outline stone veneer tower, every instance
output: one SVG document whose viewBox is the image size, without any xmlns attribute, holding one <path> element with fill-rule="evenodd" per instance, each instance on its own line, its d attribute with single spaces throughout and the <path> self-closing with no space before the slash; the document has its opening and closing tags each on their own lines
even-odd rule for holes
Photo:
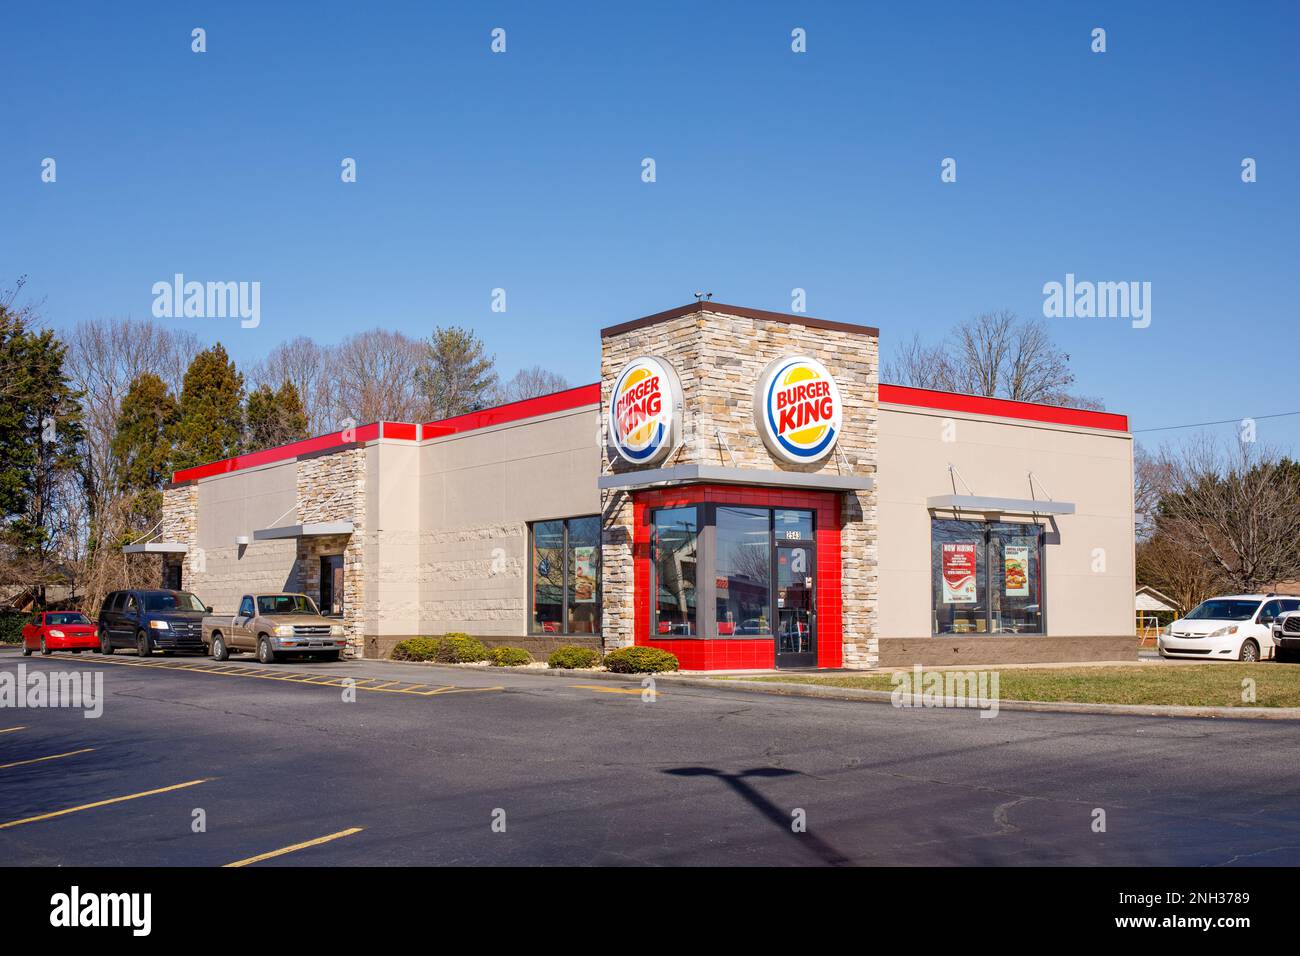
<svg viewBox="0 0 1300 956">
<path fill-rule="evenodd" d="M 680 380 L 684 400 L 682 445 L 659 466 L 712 465 L 765 472 L 780 471 L 875 477 L 877 465 L 878 409 L 878 332 L 871 328 L 705 302 L 605 329 L 602 333 L 602 430 L 616 376 L 628 360 L 648 355 L 671 363 Z M 767 449 L 753 421 L 753 389 L 767 364 L 778 357 L 803 354 L 822 362 L 837 381 L 843 400 L 843 427 L 834 451 L 815 465 L 796 466 L 777 459 Z M 845 667 L 868 668 L 877 661 L 877 491 L 873 489 L 840 493 L 842 661 Z M 634 491 L 606 490 L 602 492 L 603 637 L 607 649 L 634 644 Z M 602 475 L 638 470 L 616 455 L 606 434 L 602 443 Z"/>
</svg>

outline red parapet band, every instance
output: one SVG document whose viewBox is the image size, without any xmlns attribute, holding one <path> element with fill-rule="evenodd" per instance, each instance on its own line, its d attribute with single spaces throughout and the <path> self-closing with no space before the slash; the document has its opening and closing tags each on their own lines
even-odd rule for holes
<svg viewBox="0 0 1300 956">
<path fill-rule="evenodd" d="M 879 385 L 879 402 L 968 413 L 980 415 L 1077 426 L 1124 432 L 1128 432 L 1128 417 L 1121 414 L 1026 402 L 903 386 L 883 384 Z"/>
<path fill-rule="evenodd" d="M 599 382 L 533 398 L 527 399 L 442 420 L 424 423 L 421 429 L 421 438 L 426 439 L 441 437 L 587 406 L 600 404 L 601 398 L 601 387 Z"/>
<path fill-rule="evenodd" d="M 372 423 L 352 429 L 339 431 L 320 436 L 177 471 L 173 475 L 173 483 L 182 483 L 263 465 L 293 459 L 301 456 L 374 440 L 380 437 L 380 423 Z M 390 427 L 400 423 L 384 423 Z"/>
</svg>

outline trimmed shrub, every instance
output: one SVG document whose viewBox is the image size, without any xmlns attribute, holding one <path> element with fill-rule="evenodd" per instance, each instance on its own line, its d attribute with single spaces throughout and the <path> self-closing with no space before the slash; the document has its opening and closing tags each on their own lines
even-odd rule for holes
<svg viewBox="0 0 1300 956">
<path fill-rule="evenodd" d="M 679 662 L 675 655 L 659 648 L 644 646 L 632 646 L 618 649 L 607 654 L 604 659 L 604 664 L 608 671 L 618 673 L 652 673 L 678 670 Z"/>
<path fill-rule="evenodd" d="M 432 661 L 437 660 L 443 643 L 441 639 L 429 637 L 421 637 L 404 640 L 395 645 L 390 655 L 391 660 L 408 661 Z"/>
<path fill-rule="evenodd" d="M 16 611 L 0 612 L 0 644 L 20 644 L 22 640 L 22 630 L 26 623 L 31 619 L 32 615 Z"/>
<path fill-rule="evenodd" d="M 552 652 L 548 659 L 549 667 L 559 669 L 569 669 L 590 668 L 596 666 L 600 657 L 594 649 L 571 645 L 565 645 Z"/>
<path fill-rule="evenodd" d="M 525 665 L 532 662 L 531 654 L 525 649 L 516 647 L 503 646 L 490 649 L 491 665 L 500 667 Z"/>
<path fill-rule="evenodd" d="M 484 662 L 490 660 L 490 654 L 486 646 L 479 640 L 463 633 L 450 633 L 443 636 L 436 660 L 445 663 L 459 663 Z"/>
</svg>

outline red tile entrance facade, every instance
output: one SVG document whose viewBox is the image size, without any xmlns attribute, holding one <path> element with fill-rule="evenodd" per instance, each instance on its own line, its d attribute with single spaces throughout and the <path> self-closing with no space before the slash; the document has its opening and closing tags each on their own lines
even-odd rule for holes
<svg viewBox="0 0 1300 956">
<path fill-rule="evenodd" d="M 651 516 L 653 509 L 709 502 L 741 506 L 805 509 L 815 511 L 817 557 L 815 590 L 817 667 L 834 669 L 842 665 L 841 521 L 840 494 L 726 485 L 694 485 L 633 493 L 634 529 L 634 643 L 661 648 L 677 655 L 682 670 L 769 669 L 775 666 L 775 637 L 749 638 L 706 636 L 694 638 L 662 639 L 651 633 Z"/>
</svg>

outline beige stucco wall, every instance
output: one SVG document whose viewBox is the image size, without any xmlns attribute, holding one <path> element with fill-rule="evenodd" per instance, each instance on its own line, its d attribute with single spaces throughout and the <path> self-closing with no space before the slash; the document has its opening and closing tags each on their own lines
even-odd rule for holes
<svg viewBox="0 0 1300 956">
<path fill-rule="evenodd" d="M 598 514 L 601 506 L 595 481 L 600 469 L 599 412 L 595 405 L 429 441 L 422 445 L 418 504 L 421 590 L 419 627 L 407 633 L 436 634 L 455 631 L 487 636 L 522 636 L 528 632 L 527 524 L 533 521 Z M 411 521 L 417 516 L 412 504 Z"/>
<path fill-rule="evenodd" d="M 241 596 L 256 590 L 272 591 L 297 589 L 294 541 L 253 541 L 255 529 L 296 523 L 296 463 L 291 461 L 205 479 L 193 487 L 197 502 L 197 530 L 190 544 L 182 583 L 218 613 L 233 613 Z M 241 548 L 234 543 L 237 536 L 248 536 L 249 544 Z"/>
<path fill-rule="evenodd" d="M 880 528 L 880 637 L 922 637 L 931 634 L 931 516 L 925 499 L 955 492 L 947 469 L 951 462 L 972 489 L 970 493 L 959 480 L 955 493 L 1026 499 L 1044 496 L 1044 487 L 1054 500 L 1075 502 L 1076 514 L 1055 517 L 1056 537 L 1047 521 L 1044 594 L 1048 636 L 1113 635 L 1133 633 L 1132 596 L 1134 592 L 1132 442 L 1127 434 L 1020 421 L 983 419 L 952 412 L 880 404 L 878 497 Z M 1028 474 L 1032 471 L 1037 484 L 1032 494 Z M 1009 521 L 1033 519 L 1008 516 Z"/>
</svg>

